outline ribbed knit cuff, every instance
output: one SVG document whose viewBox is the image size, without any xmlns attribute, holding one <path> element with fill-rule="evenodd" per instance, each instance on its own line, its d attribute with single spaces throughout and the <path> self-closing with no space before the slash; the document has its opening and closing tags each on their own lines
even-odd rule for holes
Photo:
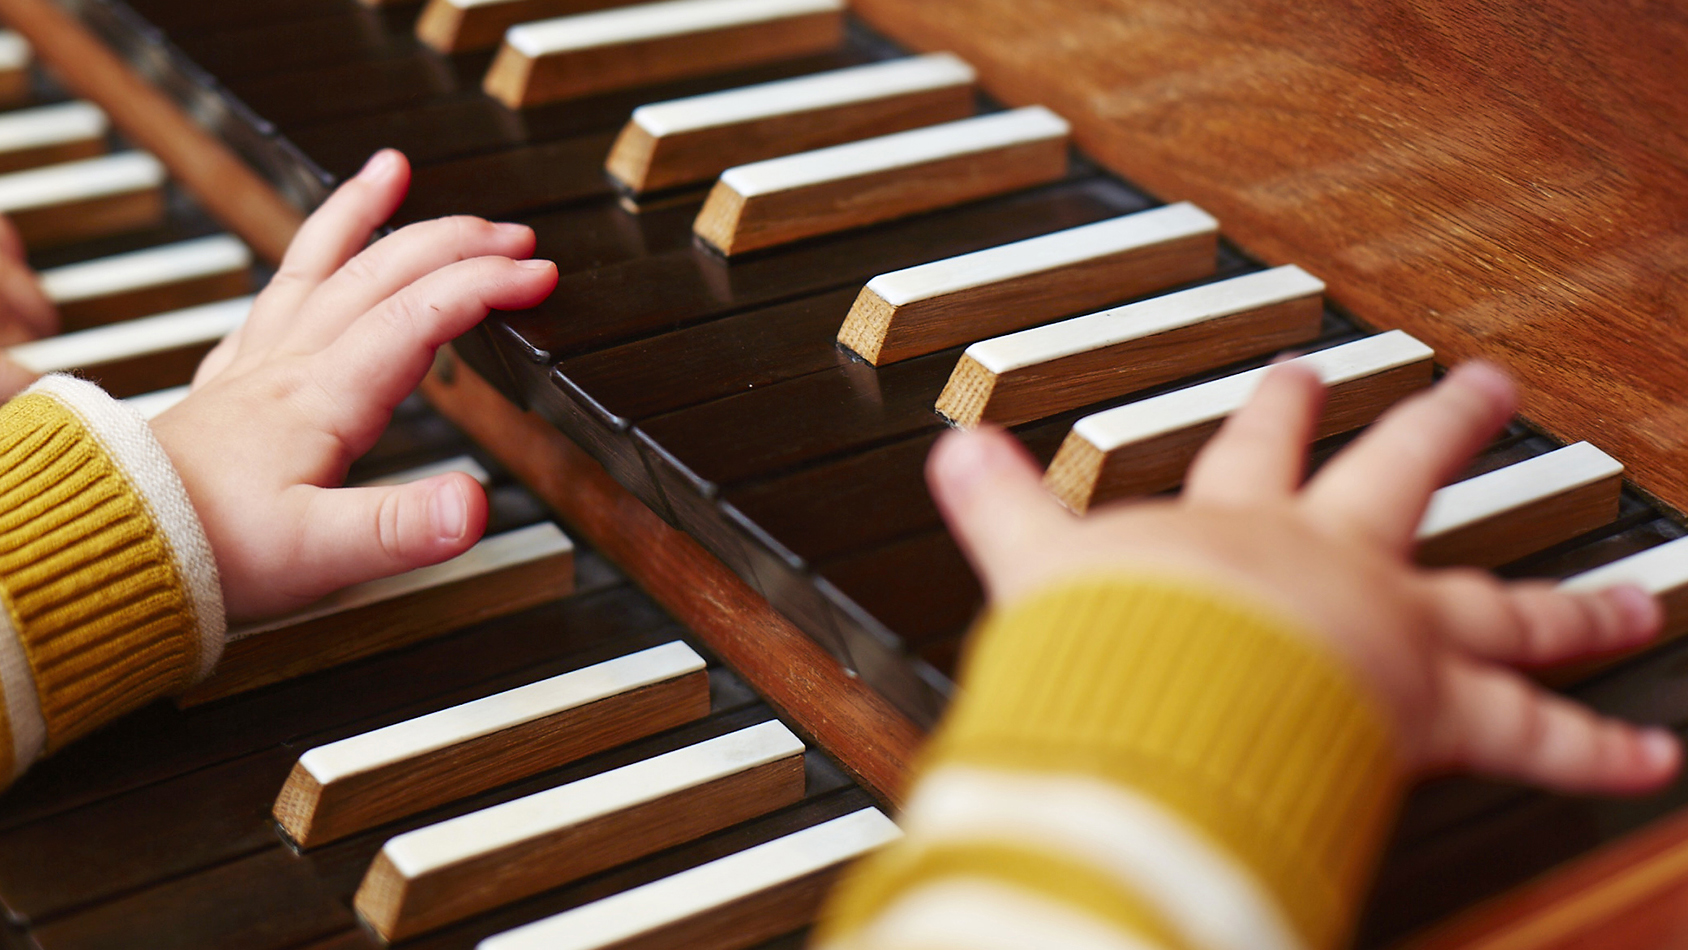
<svg viewBox="0 0 1688 950">
<path fill-rule="evenodd" d="M 21 685 L 15 668 L 6 676 L 6 647 L 0 644 L 0 668 L 18 772 L 34 755 L 17 714 L 34 715 L 47 752 L 161 695 L 185 688 L 213 668 L 223 639 L 224 619 L 215 563 L 185 491 L 143 419 L 89 383 L 65 377 L 48 377 L 0 408 L 0 588 L 10 629 L 0 633 L 18 648 L 29 675 Z"/>
<path fill-rule="evenodd" d="M 1208 589 L 1157 580 L 1102 580 L 1056 588 L 985 619 L 963 674 L 963 692 L 930 750 L 928 768 L 972 766 L 1015 772 L 1082 776 L 1121 785 L 1164 805 L 1238 859 L 1276 899 L 1308 947 L 1334 947 L 1346 936 L 1398 801 L 1401 780 L 1389 726 L 1381 710 L 1338 663 L 1279 617 Z"/>
</svg>

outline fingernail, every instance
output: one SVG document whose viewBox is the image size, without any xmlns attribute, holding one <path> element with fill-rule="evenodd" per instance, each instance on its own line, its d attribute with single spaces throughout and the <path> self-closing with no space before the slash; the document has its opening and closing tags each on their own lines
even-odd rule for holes
<svg viewBox="0 0 1688 950">
<path fill-rule="evenodd" d="M 1457 380 L 1460 384 L 1485 391 L 1498 399 L 1511 399 L 1514 389 L 1509 376 L 1499 367 L 1485 361 L 1475 360 L 1460 364 L 1450 371 L 1444 381 Z"/>
<path fill-rule="evenodd" d="M 552 262 L 542 259 L 528 259 L 515 262 L 520 266 L 527 269 L 536 270 L 541 270 L 550 268 L 554 266 Z"/>
<path fill-rule="evenodd" d="M 438 538 L 447 541 L 458 541 L 465 535 L 468 521 L 468 503 L 461 488 L 454 479 L 435 489 L 432 498 L 432 513 Z"/>
<path fill-rule="evenodd" d="M 1675 763 L 1679 755 L 1679 745 L 1676 736 L 1668 730 L 1656 727 L 1644 730 L 1640 740 L 1641 749 L 1649 765 L 1659 768 L 1667 767 Z"/>
<path fill-rule="evenodd" d="M 1625 630 L 1634 636 L 1651 635 L 1659 629 L 1663 622 L 1663 609 L 1658 599 L 1640 587 L 1631 583 L 1605 590 L 1604 595 L 1620 613 L 1625 623 Z"/>
<path fill-rule="evenodd" d="M 992 430 L 958 430 L 946 436 L 939 462 L 941 477 L 952 490 L 969 491 L 989 474 L 999 461 L 996 443 Z"/>
<path fill-rule="evenodd" d="M 369 181 L 379 181 L 388 177 L 396 171 L 398 164 L 398 153 L 391 149 L 382 149 L 373 155 L 359 172 L 357 177 Z"/>
<path fill-rule="evenodd" d="M 510 235 L 524 235 L 531 232 L 531 228 L 524 224 L 509 222 L 499 222 L 494 225 L 496 231 L 501 234 Z"/>
</svg>

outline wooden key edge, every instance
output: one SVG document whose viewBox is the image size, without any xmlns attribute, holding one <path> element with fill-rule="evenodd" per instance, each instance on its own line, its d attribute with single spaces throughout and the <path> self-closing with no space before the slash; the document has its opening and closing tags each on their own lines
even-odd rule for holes
<svg viewBox="0 0 1688 950">
<path fill-rule="evenodd" d="M 1068 137 L 1035 140 L 847 178 L 745 198 L 723 179 L 716 181 L 694 223 L 693 233 L 709 247 L 727 257 L 890 221 L 1057 181 L 1068 172 Z M 926 193 L 918 184 L 924 180 L 951 182 L 950 194 L 939 201 L 907 200 L 886 211 L 853 205 L 845 199 L 867 187 L 883 192 L 886 182 L 907 178 L 897 189 L 906 194 Z M 821 227 L 800 224 L 803 219 L 835 218 Z M 819 204 L 821 213 L 811 213 L 813 209 L 786 207 L 795 204 Z"/>
<path fill-rule="evenodd" d="M 295 764 L 273 807 L 271 816 L 300 849 L 309 849 L 518 780 L 707 716 L 710 706 L 708 670 L 695 671 L 524 722 L 427 754 L 423 763 L 411 759 L 323 786 L 302 760 Z M 358 799 L 399 786 L 414 797 L 403 806 L 394 806 L 389 796 L 379 802 L 390 807 L 376 809 Z M 497 755 L 501 751 L 524 758 L 513 767 Z M 427 782 L 435 786 L 429 794 L 415 795 L 416 784 Z M 449 771 L 457 780 L 441 783 L 441 774 Z M 472 767 L 470 776 L 461 775 L 465 763 Z"/>
<path fill-rule="evenodd" d="M 968 118 L 974 114 L 975 96 L 973 85 L 945 86 L 807 111 L 766 116 L 758 120 L 664 136 L 654 135 L 636 119 L 630 119 L 616 138 L 605 164 L 606 173 L 621 187 L 634 195 L 707 183 L 727 167 Z M 700 162 L 691 153 L 709 150 L 710 140 L 724 137 L 751 138 L 761 142 L 775 141 L 779 144 L 728 163 Z"/>
<path fill-rule="evenodd" d="M 1154 441 L 1174 441 L 1190 444 L 1181 453 L 1182 462 L 1176 466 L 1178 474 L 1122 488 L 1108 485 L 1109 464 L 1129 445 L 1106 453 L 1074 431 L 1069 431 L 1045 473 L 1044 486 L 1069 508 L 1081 514 L 1096 505 L 1140 494 L 1149 494 L 1177 487 L 1188 462 L 1224 420 L 1222 419 L 1157 436 Z M 1431 384 L 1434 358 L 1429 357 L 1330 387 L 1316 437 L 1323 438 L 1355 429 L 1369 423 L 1388 406 Z"/>
<path fill-rule="evenodd" d="M 360 918 L 388 941 L 402 940 L 529 896 L 716 832 L 800 801 L 805 789 L 804 752 L 799 752 L 652 799 L 461 862 L 438 875 L 409 879 L 382 849 L 358 887 L 353 904 Z M 480 882 L 490 878 L 507 889 L 500 895 L 465 894 L 450 885 L 461 877 Z M 532 864 L 540 866 L 531 881 L 517 885 L 509 879 L 510 872 Z M 547 861 L 556 866 L 559 848 L 575 853 L 572 869 L 544 868 Z M 455 900 L 436 892 L 441 886 L 460 895 Z M 617 842 L 613 857 L 607 846 L 609 840 Z"/>
<path fill-rule="evenodd" d="M 1308 342 L 1318 336 L 1324 307 L 1322 294 L 1311 295 L 1231 313 L 998 374 L 964 353 L 935 404 L 936 411 L 957 425 L 970 428 L 986 422 L 1002 425 L 1017 425 L 1145 389 L 1238 360 L 1263 355 Z M 1057 388 L 1052 377 L 1082 378 L 1108 375 L 1109 363 L 1135 364 L 1140 360 L 1151 365 L 1132 374 L 1123 364 L 1116 375 L 1136 377 L 1104 392 L 1095 388 L 1081 395 L 1075 393 L 1063 399 L 1058 391 L 1051 401 L 1038 406 L 1033 398 L 1040 378 Z M 1190 355 L 1181 360 L 1144 358 L 1172 346 Z"/>
<path fill-rule="evenodd" d="M 462 578 L 389 601 L 373 603 L 302 622 L 293 627 L 229 642 L 213 675 L 177 698 L 178 707 L 188 708 L 440 636 L 467 625 L 523 610 L 572 593 L 574 550 L 570 549 L 486 574 Z M 460 597 L 465 589 L 476 591 L 470 609 L 452 612 L 436 609 L 439 598 Z M 390 623 L 395 610 L 406 610 L 419 618 L 409 625 Z M 373 631 L 361 640 L 355 633 L 361 628 Z"/>
</svg>

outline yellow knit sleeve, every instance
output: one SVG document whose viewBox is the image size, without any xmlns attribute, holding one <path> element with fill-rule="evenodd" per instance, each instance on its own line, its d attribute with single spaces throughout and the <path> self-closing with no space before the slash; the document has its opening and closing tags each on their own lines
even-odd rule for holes
<svg viewBox="0 0 1688 950">
<path fill-rule="evenodd" d="M 0 787 L 21 773 L 31 761 L 160 696 L 185 688 L 212 668 L 222 642 L 223 616 L 214 563 L 183 489 L 141 419 L 88 383 L 52 376 L 0 408 L 0 746 Z"/>
<path fill-rule="evenodd" d="M 1401 780 L 1388 723 L 1379 707 L 1334 659 L 1278 616 L 1213 590 L 1160 579 L 1109 578 L 1055 588 L 986 619 L 975 633 L 958 698 L 929 748 L 902 820 L 906 838 L 856 869 L 831 903 L 819 945 L 843 948 L 994 946 L 1020 929 L 1040 947 L 1331 948 L 1345 940 L 1399 799 Z"/>
</svg>

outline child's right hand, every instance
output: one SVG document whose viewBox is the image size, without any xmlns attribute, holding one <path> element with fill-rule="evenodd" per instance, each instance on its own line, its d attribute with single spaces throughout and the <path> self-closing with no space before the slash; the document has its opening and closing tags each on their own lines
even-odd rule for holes
<svg viewBox="0 0 1688 950">
<path fill-rule="evenodd" d="M 1054 583 L 1120 571 L 1168 575 L 1205 582 L 1275 609 L 1327 647 L 1373 690 L 1393 716 L 1402 763 L 1416 769 L 1462 767 L 1573 791 L 1640 792 L 1660 786 L 1679 768 L 1680 749 L 1670 732 L 1621 724 L 1543 689 L 1507 665 L 1541 665 L 1645 642 L 1658 632 L 1663 612 L 1654 598 L 1633 586 L 1577 595 L 1541 582 L 1504 583 L 1477 569 L 1424 571 L 1410 561 L 1416 530 L 1432 492 L 1455 474 L 1513 414 L 1515 396 L 1505 376 L 1483 365 L 1453 370 L 1437 387 L 1398 406 L 1303 486 L 1307 449 L 1322 402 L 1323 388 L 1313 375 L 1292 365 L 1272 370 L 1249 405 L 1230 419 L 1195 462 L 1180 499 L 1123 504 L 1076 520 L 1043 490 L 1037 465 L 1009 435 L 992 430 L 949 434 L 932 453 L 927 473 L 940 508 L 996 605 L 1004 605 Z"/>
</svg>

